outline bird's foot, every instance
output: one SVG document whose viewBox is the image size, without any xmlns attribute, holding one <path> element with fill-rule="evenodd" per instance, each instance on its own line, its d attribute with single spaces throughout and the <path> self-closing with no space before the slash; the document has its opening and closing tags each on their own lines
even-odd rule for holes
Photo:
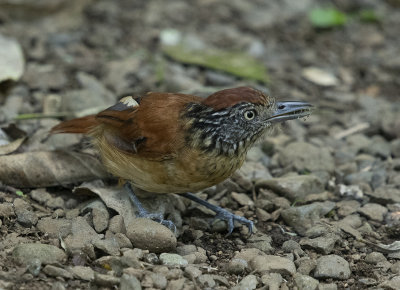
<svg viewBox="0 0 400 290">
<path fill-rule="evenodd" d="M 211 223 L 218 219 L 222 220 L 227 222 L 228 232 L 226 236 L 228 236 L 233 232 L 234 226 L 234 221 L 236 221 L 248 227 L 249 235 L 252 235 L 253 231 L 254 225 L 253 221 L 247 219 L 241 216 L 237 215 L 234 214 L 222 208 L 220 208 L 217 212 L 216 210 L 216 215 L 214 218 L 211 222 Z"/>
<path fill-rule="evenodd" d="M 247 226 L 249 231 L 249 235 L 251 235 L 253 231 L 254 226 L 253 222 L 241 216 L 236 215 L 218 206 L 212 204 L 202 199 L 191 193 L 186 193 L 181 195 L 204 206 L 210 209 L 216 213 L 214 220 L 217 219 L 223 220 L 227 222 L 228 232 L 229 233 L 225 236 L 229 236 L 232 232 L 234 228 L 234 221 L 236 221 Z"/>
<path fill-rule="evenodd" d="M 147 218 L 158 222 L 167 227 L 176 234 L 176 227 L 174 223 L 170 220 L 165 220 L 163 214 L 159 213 L 151 213 L 146 210 L 141 203 L 134 193 L 132 188 L 130 184 L 126 182 L 125 187 L 128 192 L 131 201 L 136 207 L 138 212 L 136 216 L 136 217 L 141 218 Z"/>
</svg>

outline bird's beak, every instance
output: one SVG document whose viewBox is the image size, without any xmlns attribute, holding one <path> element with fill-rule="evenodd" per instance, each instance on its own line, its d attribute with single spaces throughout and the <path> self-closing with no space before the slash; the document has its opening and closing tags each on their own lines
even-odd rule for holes
<svg viewBox="0 0 400 290">
<path fill-rule="evenodd" d="M 285 102 L 277 102 L 276 104 L 276 108 L 272 116 L 266 120 L 273 123 L 280 122 L 304 117 L 309 116 L 314 108 L 312 105 L 306 102 L 292 101 L 289 101 Z"/>
</svg>

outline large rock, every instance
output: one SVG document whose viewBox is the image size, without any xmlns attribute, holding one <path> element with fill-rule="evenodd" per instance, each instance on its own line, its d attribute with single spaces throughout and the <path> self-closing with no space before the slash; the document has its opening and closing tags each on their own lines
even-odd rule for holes
<svg viewBox="0 0 400 290">
<path fill-rule="evenodd" d="M 317 147 L 311 144 L 304 142 L 292 142 L 285 147 L 279 154 L 279 162 L 283 167 L 290 166 L 300 172 L 304 172 L 323 171 L 333 172 L 334 168 L 334 160 L 328 148 Z"/>
<path fill-rule="evenodd" d="M 290 176 L 278 178 L 273 178 L 264 180 L 260 180 L 254 185 L 257 187 L 264 187 L 272 189 L 273 191 L 282 195 L 291 200 L 304 200 L 307 195 L 314 193 L 321 193 L 324 189 L 323 185 L 317 177 L 313 175 L 300 175 L 298 176 Z"/>
<path fill-rule="evenodd" d="M 60 263 L 67 259 L 67 255 L 62 250 L 52 245 L 43 244 L 35 243 L 31 243 L 29 244 L 21 244 L 15 247 L 12 253 L 14 259 L 19 263 L 24 264 L 28 264 L 34 260 L 39 260 L 43 264 L 51 264 Z"/>
<path fill-rule="evenodd" d="M 286 223 L 294 228 L 299 234 L 304 235 L 307 230 L 309 229 L 319 221 L 319 219 L 331 211 L 335 207 L 335 203 L 330 201 L 324 202 L 314 202 L 314 203 L 297 207 L 291 207 L 282 211 L 281 215 Z"/>
<path fill-rule="evenodd" d="M 177 242 L 176 238 L 172 232 L 166 227 L 152 220 L 144 218 L 137 218 L 127 225 L 127 236 L 135 247 L 148 250 L 155 253 L 168 252 L 173 250 L 176 248 Z"/>
<path fill-rule="evenodd" d="M 296 272 L 296 268 L 294 264 L 291 260 L 282 257 L 271 255 L 267 255 L 263 256 L 258 256 L 250 261 L 250 265 L 253 271 L 260 273 L 269 272 L 279 273 L 283 275 L 292 275 Z"/>
<path fill-rule="evenodd" d="M 339 256 L 335 255 L 326 255 L 328 256 L 323 256 L 317 259 L 317 265 L 314 272 L 314 278 L 320 278 L 324 279 L 329 278 L 344 280 L 350 278 L 351 272 L 349 264 L 346 260 Z"/>
</svg>

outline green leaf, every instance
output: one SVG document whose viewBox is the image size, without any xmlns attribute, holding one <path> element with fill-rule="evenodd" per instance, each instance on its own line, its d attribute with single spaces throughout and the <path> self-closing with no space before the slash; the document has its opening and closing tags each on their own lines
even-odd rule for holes
<svg viewBox="0 0 400 290">
<path fill-rule="evenodd" d="M 368 22 L 370 22 L 377 23 L 381 21 L 381 17 L 374 12 L 376 11 L 370 10 L 360 10 L 358 14 L 361 21 Z"/>
<path fill-rule="evenodd" d="M 24 193 L 22 191 L 18 190 L 15 192 L 18 196 L 23 197 L 24 195 Z"/>
<path fill-rule="evenodd" d="M 314 27 L 321 28 L 330 28 L 344 25 L 347 21 L 347 15 L 333 8 L 316 8 L 311 11 L 309 15 L 309 19 L 311 23 Z"/>
<path fill-rule="evenodd" d="M 188 64 L 196 65 L 222 71 L 236 76 L 242 78 L 268 83 L 268 75 L 265 66 L 254 58 L 244 53 L 218 50 L 192 50 L 187 48 L 182 45 L 175 45 L 173 46 L 164 46 L 163 49 L 164 53 L 176 61 Z"/>
</svg>

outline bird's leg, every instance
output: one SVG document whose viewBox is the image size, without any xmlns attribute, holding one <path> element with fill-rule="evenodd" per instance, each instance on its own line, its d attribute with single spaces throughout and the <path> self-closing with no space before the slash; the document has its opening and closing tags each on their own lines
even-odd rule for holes
<svg viewBox="0 0 400 290">
<path fill-rule="evenodd" d="M 214 205 L 204 200 L 199 198 L 195 195 L 191 193 L 185 193 L 180 195 L 198 203 L 210 209 L 216 213 L 215 219 L 220 219 L 226 221 L 228 226 L 228 232 L 227 236 L 229 236 L 232 232 L 234 228 L 234 221 L 237 221 L 247 226 L 249 230 L 249 234 L 251 235 L 253 231 L 254 223 L 251 221 L 241 216 L 236 215 L 220 207 Z"/>
<path fill-rule="evenodd" d="M 129 197 L 131 201 L 136 207 L 138 211 L 137 217 L 142 218 L 148 218 L 156 221 L 167 227 L 172 231 L 175 233 L 176 231 L 176 227 L 174 223 L 172 221 L 164 219 L 163 214 L 159 213 L 150 213 L 144 208 L 142 204 L 134 193 L 134 192 L 130 183 L 126 182 L 124 186 L 125 188 L 128 192 Z"/>
</svg>

